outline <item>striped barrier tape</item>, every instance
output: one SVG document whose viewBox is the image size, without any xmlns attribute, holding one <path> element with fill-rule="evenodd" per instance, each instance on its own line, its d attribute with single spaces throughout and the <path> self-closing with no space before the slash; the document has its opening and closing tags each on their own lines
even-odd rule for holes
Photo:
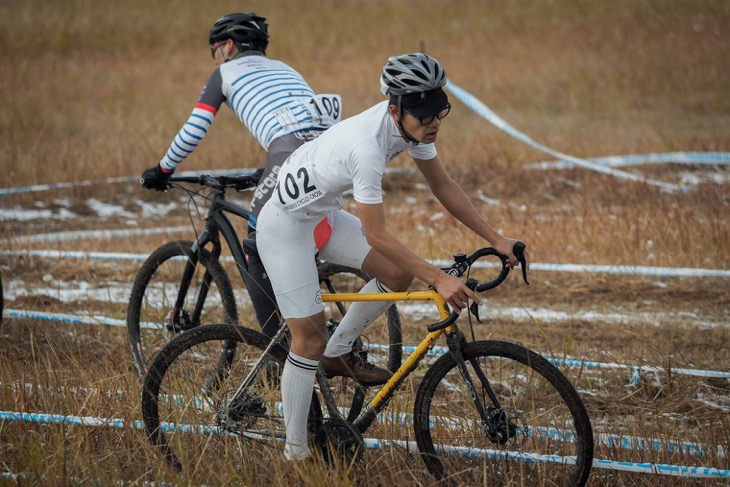
<svg viewBox="0 0 730 487">
<path fill-rule="evenodd" d="M 554 364 L 569 367 L 593 368 L 600 369 L 624 369 L 632 372 L 631 383 L 636 384 L 640 381 L 638 372 L 646 372 L 661 375 L 667 373 L 700 377 L 706 377 L 730 380 L 730 372 L 722 371 L 703 370 L 684 368 L 673 368 L 667 369 L 657 366 L 641 366 L 571 359 L 561 359 L 545 357 Z M 116 327 L 126 327 L 126 320 L 94 315 L 77 315 L 28 310 L 5 309 L 2 317 L 20 319 L 31 319 L 64 323 L 69 324 L 98 325 Z M 431 356 L 438 356 L 447 352 L 448 348 L 441 346 L 435 346 L 426 353 Z M 387 351 L 390 346 L 383 344 L 370 343 L 367 347 L 374 351 Z M 160 325 L 151 323 L 141 323 L 140 327 L 144 329 L 159 329 Z M 402 345 L 404 353 L 409 354 L 416 350 L 416 346 Z"/>
<path fill-rule="evenodd" d="M 514 128 L 478 99 L 451 81 L 444 87 L 465 105 L 487 121 L 506 133 L 526 144 L 557 159 L 568 161 L 578 166 L 622 179 L 640 182 L 655 186 L 667 192 L 688 192 L 691 188 L 687 186 L 663 182 L 632 173 L 611 168 L 587 160 L 574 157 L 554 150 L 537 142 L 525 134 Z"/>
<path fill-rule="evenodd" d="M 658 366 L 642 366 L 613 363 L 606 363 L 594 361 L 571 359 L 564 359 L 552 358 L 543 354 L 543 356 L 549 361 L 555 365 L 569 367 L 604 369 L 604 370 L 615 369 L 626 370 L 632 373 L 631 383 L 636 384 L 640 383 L 639 372 L 650 373 L 657 375 L 673 374 L 697 377 L 706 377 L 730 380 L 730 372 L 722 371 L 704 370 L 684 368 L 672 368 L 668 369 Z M 439 356 L 448 352 L 448 348 L 444 346 L 435 346 L 428 350 L 427 355 L 434 356 Z M 384 344 L 369 343 L 366 347 L 370 350 L 385 352 L 389 351 L 389 346 Z M 413 353 L 417 347 L 409 345 L 402 345 L 403 352 L 407 354 Z"/>
<path fill-rule="evenodd" d="M 75 182 L 67 182 L 33 185 L 24 187 L 10 188 L 0 188 L 0 196 L 15 194 L 27 193 L 81 187 L 123 183 L 139 183 L 140 176 L 125 176 L 112 178 L 92 180 L 87 180 Z M 213 176 L 232 175 L 241 176 L 255 173 L 256 169 L 248 168 L 239 168 L 235 169 L 215 169 L 195 171 L 183 171 L 175 173 L 176 176 L 198 176 L 204 174 Z M 384 169 L 387 174 L 405 174 L 410 173 L 409 169 L 392 167 Z"/>
<path fill-rule="evenodd" d="M 190 226 L 182 226 L 178 227 L 137 229 L 122 229 L 100 230 L 58 232 L 15 237 L 7 239 L 0 240 L 0 243 L 12 244 L 48 243 L 96 239 L 117 239 L 134 236 L 141 236 L 163 234 L 169 234 L 187 232 L 191 231 Z"/>
<path fill-rule="evenodd" d="M 643 164 L 650 164 L 672 162 L 695 164 L 730 164 L 730 153 L 720 152 L 677 152 L 641 155 L 616 156 L 582 159 L 556 151 L 536 141 L 513 127 L 477 98 L 451 81 L 444 87 L 470 109 L 487 121 L 511 136 L 536 149 L 559 159 L 559 161 L 534 163 L 530 167 L 544 168 L 551 167 L 581 167 L 623 179 L 642 182 L 656 186 L 668 192 L 689 191 L 690 186 L 673 184 L 647 178 L 636 174 L 614 169 L 615 168 Z M 128 183 L 135 183 L 139 181 L 138 175 L 121 177 L 73 182 L 65 182 L 35 185 L 13 188 L 0 188 L 0 196 L 6 195 L 109 184 Z M 202 174 L 221 175 L 234 174 L 238 175 L 254 173 L 254 168 L 196 171 L 183 171 L 178 175 L 193 176 Z M 401 168 L 385 168 L 386 173 L 400 173 L 406 171 Z"/>
<path fill-rule="evenodd" d="M 26 186 L 28 187 L 6 188 L 0 188 L 0 196 L 14 194 L 26 193 L 81 187 L 123 183 L 139 183 L 140 176 L 127 176 L 120 177 L 72 182 L 65 182 Z M 224 175 L 245 175 L 254 173 L 256 169 L 224 169 L 222 170 L 190 171 L 182 171 L 175 174 L 178 176 L 197 176 L 203 174 L 207 174 L 215 176 Z"/>
<path fill-rule="evenodd" d="M 699 165 L 730 165 L 730 153 L 724 152 L 670 152 L 672 153 L 638 154 L 619 156 L 611 156 L 585 159 L 588 161 L 608 167 L 622 167 L 651 164 L 668 163 L 677 163 Z M 569 161 L 560 160 L 556 161 L 544 161 L 533 163 L 527 166 L 528 168 L 539 169 L 566 169 L 575 167 L 576 165 Z"/>
<path fill-rule="evenodd" d="M 711 454 L 708 448 L 702 444 L 690 441 L 680 441 L 669 439 L 649 438 L 630 435 L 622 435 L 611 433 L 596 433 L 595 438 L 596 443 L 607 447 L 629 450 L 661 452 L 677 452 L 683 454 L 705 457 Z M 126 394 L 120 390 L 111 392 L 87 387 L 63 387 L 55 388 L 25 383 L 22 388 L 27 394 L 42 394 L 47 391 L 64 393 L 77 394 L 87 397 L 92 394 L 101 394 L 107 397 L 122 397 Z M 394 411 L 384 411 L 377 415 L 378 421 L 384 424 L 401 425 L 413 425 L 413 414 Z M 537 434 L 544 437 L 548 436 L 559 441 L 570 436 L 567 432 L 556 429 L 548 430 L 542 428 L 538 430 L 532 430 Z M 175 401 L 183 406 L 199 400 L 181 396 L 175 396 Z M 719 458 L 725 458 L 727 454 L 726 447 L 719 445 L 713 448 Z M 19 383 L 8 384 L 16 391 L 22 389 Z M 340 407 L 340 413 L 346 417 L 349 413 L 349 409 Z M 283 412 L 283 407 L 280 403 L 276 403 L 276 411 Z M 205 404 L 198 404 L 202 408 Z"/>
<path fill-rule="evenodd" d="M 711 467 L 702 467 L 634 462 L 627 462 L 604 459 L 594 459 L 593 468 L 681 477 L 702 478 L 730 478 L 730 471 Z M 144 429 L 143 422 L 138 420 L 126 423 L 124 419 L 40 413 L 33 413 L 9 411 L 0 411 L 0 421 L 16 421 L 45 424 L 59 424 L 81 426 Z M 508 452 L 501 450 L 482 449 L 462 447 L 441 447 L 444 454 L 466 455 L 478 458 L 500 458 L 519 461 L 542 462 L 570 462 L 570 458 L 564 458 L 553 455 L 537 455 L 531 454 L 527 456 L 518 452 Z M 372 438 L 365 438 L 364 443 L 366 448 L 374 450 L 387 450 L 396 445 L 412 453 L 418 453 L 416 442 L 399 440 L 393 441 L 384 441 Z M 163 430 L 173 431 L 198 432 L 211 433 L 210 428 L 202 425 L 184 425 L 180 427 L 173 425 L 161 424 Z"/>
<path fill-rule="evenodd" d="M 624 275 L 662 277 L 711 277 L 730 278 L 730 270 L 720 269 L 648 266 L 610 265 L 541 263 L 530 263 L 530 269 L 536 271 L 583 273 L 587 272 Z M 16 257 L 59 258 L 144 261 L 150 254 L 102 252 L 68 251 L 50 250 L 3 250 L 0 255 Z M 190 227 L 171 227 L 167 228 L 139 229 L 129 229 L 83 232 L 62 232 L 62 237 L 58 240 L 77 240 L 85 238 L 95 238 L 99 237 L 116 238 L 139 235 L 166 234 L 189 231 Z M 473 267 L 478 268 L 499 267 L 498 263 L 480 261 L 475 263 Z M 444 260 L 429 260 L 434 266 L 449 267 L 453 262 Z M 34 242 L 47 241 L 39 239 L 40 235 L 30 237 Z M 221 259 L 229 263 L 233 261 L 231 256 L 225 256 Z M 56 237 L 46 235 L 52 241 Z"/>
</svg>

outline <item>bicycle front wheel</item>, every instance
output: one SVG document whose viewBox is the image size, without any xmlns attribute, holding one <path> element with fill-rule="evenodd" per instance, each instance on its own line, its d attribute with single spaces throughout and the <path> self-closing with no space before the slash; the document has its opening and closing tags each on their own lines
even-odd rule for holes
<svg viewBox="0 0 730 487">
<path fill-rule="evenodd" d="M 515 485 L 582 486 L 588 480 L 593 456 L 593 436 L 589 418 L 583 403 L 567 378 L 543 357 L 518 345 L 500 341 L 479 341 L 465 344 L 463 353 L 466 369 L 475 387 L 474 398 L 466 386 L 466 382 L 451 354 L 440 357 L 425 375 L 416 395 L 414 425 L 418 447 L 429 471 L 438 478 L 465 485 Z M 485 420 L 476 408 L 477 400 L 483 407 Z"/>
<path fill-rule="evenodd" d="M 282 440 L 285 436 L 280 387 L 280 372 L 287 354 L 283 348 L 275 347 L 270 354 L 262 356 L 269 339 L 261 333 L 240 326 L 215 324 L 202 326 L 177 336 L 164 347 L 152 363 L 144 381 L 142 396 L 142 410 L 145 428 L 151 443 L 158 448 L 170 465 L 184 474 L 184 483 L 225 484 L 232 478 L 251 479 L 253 456 L 269 440 Z M 317 398 L 313 395 L 310 417 L 310 430 L 314 431 L 321 426 L 321 412 Z M 230 342 L 236 343 L 233 360 L 221 361 L 221 347 Z M 242 393 L 236 396 L 236 390 L 243 384 Z"/>
<path fill-rule="evenodd" d="M 127 325 L 131 350 L 138 374 L 142 377 L 146 374 L 149 363 L 164 345 L 176 335 L 201 324 L 220 323 L 238 324 L 238 316 L 234 293 L 228 276 L 218 260 L 208 250 L 202 249 L 196 254 L 198 260 L 188 285 L 181 309 L 175 309 L 186 265 L 193 255 L 191 241 L 181 240 L 167 243 L 155 250 L 142 265 L 134 280 L 127 312 Z"/>
</svg>

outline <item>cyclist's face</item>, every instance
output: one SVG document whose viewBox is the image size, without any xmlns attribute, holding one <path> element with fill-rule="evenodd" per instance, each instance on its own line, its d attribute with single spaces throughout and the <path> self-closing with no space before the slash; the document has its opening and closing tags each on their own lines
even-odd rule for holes
<svg viewBox="0 0 730 487">
<path fill-rule="evenodd" d="M 425 125 L 422 124 L 420 119 L 404 111 L 403 112 L 401 121 L 404 130 L 415 139 L 426 144 L 432 143 L 436 140 L 441 123 L 441 119 L 438 117 L 434 117 L 430 122 Z"/>
<path fill-rule="evenodd" d="M 223 41 L 216 43 L 211 46 L 211 53 L 213 57 L 214 61 L 217 66 L 222 64 L 229 60 L 232 55 L 233 41 L 229 40 Z"/>
</svg>

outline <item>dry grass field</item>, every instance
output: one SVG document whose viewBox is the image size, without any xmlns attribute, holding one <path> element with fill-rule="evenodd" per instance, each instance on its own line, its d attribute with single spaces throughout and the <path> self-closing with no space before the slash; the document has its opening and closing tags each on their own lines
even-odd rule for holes
<svg viewBox="0 0 730 487">
<path fill-rule="evenodd" d="M 552 149 L 581 158 L 673 152 L 730 152 L 730 3 L 724 0 L 597 0 L 364 2 L 322 0 L 312 5 L 275 0 L 247 2 L 115 1 L 0 2 L 0 189 L 135 176 L 158 161 L 190 112 L 213 66 L 206 41 L 208 29 L 221 14 L 235 9 L 253 10 L 269 19 L 272 39 L 268 54 L 295 65 L 318 93 L 342 93 L 347 117 L 379 102 L 378 73 L 389 56 L 424 49 L 441 61 L 453 82 L 473 94 L 520 131 Z M 675 368 L 730 372 L 730 280 L 726 277 L 675 277 L 534 269 L 529 288 L 516 276 L 488 295 L 477 337 L 515 341 L 551 357 L 664 368 L 657 372 L 641 371 L 639 383 L 630 384 L 631 370 L 566 368 L 587 406 L 596 433 L 659 439 L 665 448 L 635 450 L 599 444 L 596 459 L 716 469 L 727 474 L 730 467 L 730 379 L 677 374 Z M 0 326 L 0 410 L 117 419 L 126 427 L 108 421 L 84 426 L 0 420 L 0 485 L 172 484 L 187 485 L 435 485 L 418 456 L 399 450 L 369 451 L 357 465 L 296 467 L 280 462 L 278 447 L 245 455 L 246 474 L 199 469 L 194 477 L 179 478 L 149 446 L 142 432 L 130 426 L 140 419 L 140 382 L 129 354 L 125 328 L 6 317 Z M 534 263 L 730 269 L 730 185 L 728 165 L 672 164 L 639 165 L 625 170 L 670 183 L 700 181 L 683 194 L 582 169 L 533 169 L 531 164 L 552 158 L 495 128 L 455 99 L 436 144 L 450 171 L 496 228 L 527 243 Z M 167 240 L 192 237 L 192 233 L 91 235 L 89 230 L 140 230 L 190 226 L 188 207 L 181 193 L 156 194 L 130 181 L 0 195 L 0 265 L 6 309 L 124 318 L 129 290 L 140 260 L 64 259 L 18 255 L 33 249 L 147 254 Z M 468 252 L 484 245 L 442 210 L 411 172 L 386 176 L 390 228 L 425 259 L 448 259 L 453 252 Z M 187 170 L 259 167 L 264 160 L 263 150 L 225 108 L 201 146 L 182 166 Z M 728 478 L 706 479 L 595 469 L 589 486 L 728 485 Z M 404 337 L 409 344 L 417 341 L 428 319 L 404 310 Z M 703 456 L 667 446 L 685 442 L 705 446 Z M 249 307 L 240 304 L 245 323 L 254 326 Z M 393 165 L 413 169 L 405 156 Z"/>
</svg>

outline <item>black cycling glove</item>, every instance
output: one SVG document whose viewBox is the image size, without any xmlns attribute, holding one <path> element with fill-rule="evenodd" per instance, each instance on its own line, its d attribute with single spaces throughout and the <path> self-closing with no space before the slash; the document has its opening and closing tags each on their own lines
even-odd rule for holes
<svg viewBox="0 0 730 487">
<path fill-rule="evenodd" d="M 167 191 L 171 186 L 169 179 L 173 172 L 166 173 L 161 168 L 159 164 L 144 171 L 140 179 L 140 183 L 147 189 L 153 189 L 159 191 Z"/>
</svg>

